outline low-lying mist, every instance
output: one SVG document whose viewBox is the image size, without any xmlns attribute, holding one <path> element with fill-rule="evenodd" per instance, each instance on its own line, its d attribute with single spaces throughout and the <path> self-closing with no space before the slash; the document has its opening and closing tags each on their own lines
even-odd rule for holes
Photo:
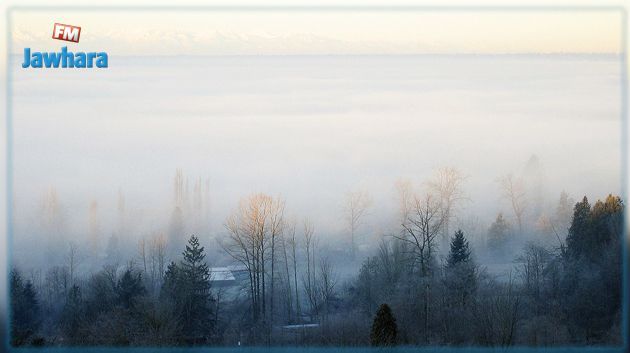
<svg viewBox="0 0 630 353">
<path fill-rule="evenodd" d="M 193 67 L 178 68 L 178 58 L 163 58 L 162 66 L 142 66 L 134 58 L 120 58 L 105 72 L 15 72 L 13 260 L 16 265 L 35 269 L 65 262 L 70 247 L 77 247 L 81 260 L 78 272 L 98 269 L 117 248 L 121 264 L 137 257 L 138 243 L 180 232 L 183 239 L 195 233 L 211 254 L 207 259 L 215 267 L 233 262 L 219 244 L 227 236 L 226 219 L 236 210 L 239 200 L 260 192 L 284 200 L 286 217 L 301 226 L 306 218 L 312 224 L 323 251 L 330 252 L 333 261 L 341 261 L 352 246 L 347 211 L 351 195 L 364 194 L 368 202 L 354 234 L 357 257 L 369 256 L 382 240 L 401 232 L 399 186 L 408 182 L 415 193 L 425 194 L 444 168 L 452 168 L 461 176 L 461 196 L 453 206 L 449 230 L 464 229 L 482 263 L 510 263 L 510 256 L 498 259 L 485 251 L 489 229 L 501 212 L 515 237 L 515 254 L 530 238 L 541 237 L 552 246 L 566 230 L 566 223 L 548 227 L 556 217 L 562 191 L 571 203 L 586 195 L 595 200 L 620 190 L 620 139 L 618 67 L 615 59 L 585 56 L 490 56 L 468 57 L 412 56 L 198 57 Z M 510 175 L 523 207 L 520 228 L 512 198 L 506 194 L 505 179 Z M 62 93 L 72 88 L 73 97 Z"/>
</svg>

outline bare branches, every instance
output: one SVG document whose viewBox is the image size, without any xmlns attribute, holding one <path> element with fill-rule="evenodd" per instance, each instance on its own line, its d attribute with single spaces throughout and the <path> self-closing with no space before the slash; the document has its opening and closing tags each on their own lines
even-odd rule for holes
<svg viewBox="0 0 630 353">
<path fill-rule="evenodd" d="M 412 207 L 406 222 L 402 224 L 404 234 L 394 237 L 409 244 L 411 250 L 414 255 L 415 261 L 419 263 L 422 276 L 427 276 L 430 272 L 430 264 L 435 248 L 436 239 L 440 233 L 444 220 L 439 203 L 431 194 L 427 194 L 421 198 L 416 195 L 413 199 Z"/>
<path fill-rule="evenodd" d="M 329 257 L 325 257 L 320 260 L 319 267 L 319 272 L 318 291 L 320 295 L 321 299 L 321 303 L 323 306 L 323 314 L 328 315 L 330 308 L 330 304 L 333 299 L 335 294 L 334 290 L 338 280 L 333 268 L 332 264 L 328 258 Z"/>
<path fill-rule="evenodd" d="M 81 262 L 81 258 L 79 254 L 79 250 L 77 245 L 73 242 L 68 243 L 68 251 L 66 255 L 66 259 L 67 265 L 69 272 L 69 276 L 71 285 L 74 284 L 74 281 L 77 268 Z"/>
<path fill-rule="evenodd" d="M 166 237 L 161 233 L 152 238 L 149 245 L 149 250 L 150 272 L 151 280 L 154 291 L 161 285 L 166 268 Z"/>
<path fill-rule="evenodd" d="M 524 213 L 527 207 L 527 203 L 525 189 L 523 181 L 519 178 L 517 179 L 511 174 L 509 174 L 499 179 L 499 182 L 505 199 L 509 201 L 513 212 L 516 218 L 519 228 L 519 233 L 522 234 L 523 226 L 523 219 Z"/>
<path fill-rule="evenodd" d="M 356 252 L 356 241 L 355 237 L 358 229 L 361 225 L 364 217 L 369 207 L 371 206 L 372 202 L 371 198 L 367 192 L 363 191 L 355 191 L 353 192 L 349 192 L 346 196 L 346 201 L 344 211 L 344 216 L 350 231 L 351 241 L 351 248 L 353 259 Z"/>
<path fill-rule="evenodd" d="M 463 190 L 463 185 L 466 178 L 459 170 L 449 167 L 444 167 L 437 170 L 434 179 L 428 182 L 429 189 L 434 192 L 438 199 L 443 220 L 442 235 L 442 246 L 447 245 L 450 234 L 449 226 L 452 218 L 457 208 L 461 202 L 467 200 L 467 198 Z"/>
<path fill-rule="evenodd" d="M 254 322 L 261 318 L 266 319 L 266 291 L 267 287 L 266 278 L 266 263 L 271 262 L 271 287 L 273 288 L 275 265 L 275 252 L 276 238 L 282 235 L 285 226 L 284 219 L 284 201 L 264 194 L 255 194 L 241 200 L 237 209 L 226 221 L 225 226 L 229 234 L 228 242 L 222 245 L 228 254 L 246 267 L 249 275 L 251 305 Z"/>
<path fill-rule="evenodd" d="M 297 255 L 296 226 L 295 222 L 293 222 L 289 232 L 290 236 L 288 242 L 291 248 L 291 256 L 293 268 L 293 275 L 295 295 L 296 309 L 296 314 L 299 322 L 301 318 L 301 312 L 298 280 Z"/>
<path fill-rule="evenodd" d="M 413 186 L 410 180 L 404 179 L 400 179 L 396 182 L 395 186 L 399 208 L 400 224 L 406 224 L 410 214 L 412 206 L 412 202 L 414 195 Z"/>
<path fill-rule="evenodd" d="M 307 265 L 305 277 L 303 280 L 304 289 L 311 308 L 311 316 L 316 315 L 319 303 L 315 286 L 315 250 L 317 243 L 316 238 L 314 238 L 314 227 L 310 220 L 306 219 L 304 221 L 304 251 L 306 254 Z"/>
<path fill-rule="evenodd" d="M 138 242 L 138 256 L 139 256 L 143 266 L 143 270 L 146 275 L 147 271 L 147 247 L 146 240 L 143 236 Z"/>
</svg>

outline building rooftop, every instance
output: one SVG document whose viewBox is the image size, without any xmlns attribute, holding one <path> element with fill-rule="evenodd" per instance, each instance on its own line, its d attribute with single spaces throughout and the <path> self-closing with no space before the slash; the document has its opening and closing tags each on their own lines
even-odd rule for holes
<svg viewBox="0 0 630 353">
<path fill-rule="evenodd" d="M 210 268 L 210 282 L 231 281 L 235 281 L 235 278 L 231 270 L 227 267 L 214 267 Z"/>
</svg>

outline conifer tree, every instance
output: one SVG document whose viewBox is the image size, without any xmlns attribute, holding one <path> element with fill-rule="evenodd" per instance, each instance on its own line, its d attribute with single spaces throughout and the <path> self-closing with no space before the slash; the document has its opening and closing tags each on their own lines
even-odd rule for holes
<svg viewBox="0 0 630 353">
<path fill-rule="evenodd" d="M 450 251 L 448 256 L 447 263 L 448 267 L 454 267 L 461 263 L 466 263 L 470 261 L 470 257 L 471 253 L 469 248 L 469 244 L 461 230 L 458 230 L 455 234 L 451 241 L 450 246 Z"/>
<path fill-rule="evenodd" d="M 496 251 L 500 251 L 507 241 L 508 234 L 510 230 L 510 227 L 508 223 L 505 219 L 502 213 L 499 213 L 495 221 L 491 226 L 488 232 L 488 247 L 492 250 Z"/>
<path fill-rule="evenodd" d="M 122 277 L 118 281 L 116 287 L 116 291 L 118 302 L 121 305 L 126 309 L 130 309 L 132 308 L 137 297 L 145 294 L 146 290 L 142 283 L 142 278 L 140 272 L 134 275 L 131 269 L 127 269 L 124 273 Z"/>
<path fill-rule="evenodd" d="M 567 254 L 573 260 L 578 260 L 583 258 L 593 262 L 599 262 L 601 259 L 601 253 L 604 247 L 612 241 L 617 241 L 622 228 L 623 212 L 623 203 L 618 196 L 609 195 L 605 201 L 598 201 L 591 207 L 586 197 L 575 205 L 574 210 L 573 217 L 567 238 Z"/>
<path fill-rule="evenodd" d="M 181 278 L 179 266 L 174 262 L 170 262 L 167 267 L 162 285 L 161 296 L 165 298 L 173 298 L 176 296 L 178 287 L 179 287 L 179 282 Z"/>
<path fill-rule="evenodd" d="M 476 267 L 472 259 L 469 244 L 462 231 L 458 230 L 451 240 L 450 247 L 450 251 L 447 260 L 445 275 L 445 284 L 448 291 L 450 299 L 456 304 L 461 306 L 465 306 L 469 300 L 470 296 L 477 290 Z"/>
<path fill-rule="evenodd" d="M 198 238 L 193 235 L 189 240 L 183 255 L 183 260 L 181 263 L 181 275 L 183 276 L 184 286 L 186 292 L 184 310 L 184 332 L 191 337 L 194 343 L 207 339 L 213 327 L 212 318 L 212 311 L 211 307 L 212 299 L 210 291 L 210 271 L 208 266 L 205 262 L 205 258 L 204 247 L 200 246 Z"/>
<path fill-rule="evenodd" d="M 397 326 L 396 321 L 389 306 L 386 304 L 382 304 L 379 308 L 374 319 L 370 335 L 371 346 L 392 346 L 396 344 L 397 334 Z"/>
<path fill-rule="evenodd" d="M 621 260 L 620 241 L 623 235 L 623 203 L 619 197 L 610 195 L 603 201 L 598 201 L 591 207 L 586 197 L 575 205 L 571 226 L 567 235 L 564 278 L 564 311 L 567 316 L 584 334 L 587 340 L 594 342 L 601 341 L 607 335 L 612 323 L 619 317 L 621 298 Z"/>
<path fill-rule="evenodd" d="M 24 283 L 19 273 L 15 270 L 11 272 L 11 326 L 11 339 L 12 345 L 17 346 L 28 344 L 30 340 L 39 327 L 39 305 L 34 287 L 30 281 Z"/>
<path fill-rule="evenodd" d="M 188 344 L 205 344 L 212 336 L 214 327 L 212 305 L 213 299 L 210 292 L 210 270 L 205 261 L 204 247 L 200 246 L 198 238 L 193 235 L 189 240 L 184 252 L 182 261 L 178 264 L 172 262 L 167 269 L 163 286 L 163 296 L 171 301 L 180 318 L 181 326 L 181 339 Z"/>
<path fill-rule="evenodd" d="M 576 259 L 582 256 L 589 251 L 590 223 L 590 219 L 591 207 L 586 196 L 584 196 L 583 200 L 575 205 L 571 225 L 567 237 L 567 254 L 571 259 Z"/>
<path fill-rule="evenodd" d="M 85 334 L 81 331 L 85 324 L 85 314 L 83 306 L 83 301 L 81 291 L 77 285 L 73 285 L 71 289 L 69 290 L 63 310 L 61 314 L 60 323 L 61 328 L 64 338 L 71 344 L 80 344 Z"/>
<path fill-rule="evenodd" d="M 591 252 L 595 253 L 590 257 L 600 263 L 601 261 L 601 254 L 604 248 L 610 243 L 619 241 L 622 232 L 623 214 L 623 202 L 619 196 L 608 195 L 604 201 L 599 200 L 593 205 L 591 213 L 591 231 L 592 233 L 591 240 L 594 244 L 591 245 Z"/>
</svg>

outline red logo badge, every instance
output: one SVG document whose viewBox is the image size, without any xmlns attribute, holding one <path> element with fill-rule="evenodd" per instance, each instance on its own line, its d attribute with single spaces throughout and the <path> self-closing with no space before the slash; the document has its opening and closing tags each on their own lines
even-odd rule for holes
<svg viewBox="0 0 630 353">
<path fill-rule="evenodd" d="M 54 26 L 52 38 L 55 39 L 72 42 L 78 43 L 80 37 L 81 27 L 64 24 L 56 23 L 55 22 Z"/>
</svg>

